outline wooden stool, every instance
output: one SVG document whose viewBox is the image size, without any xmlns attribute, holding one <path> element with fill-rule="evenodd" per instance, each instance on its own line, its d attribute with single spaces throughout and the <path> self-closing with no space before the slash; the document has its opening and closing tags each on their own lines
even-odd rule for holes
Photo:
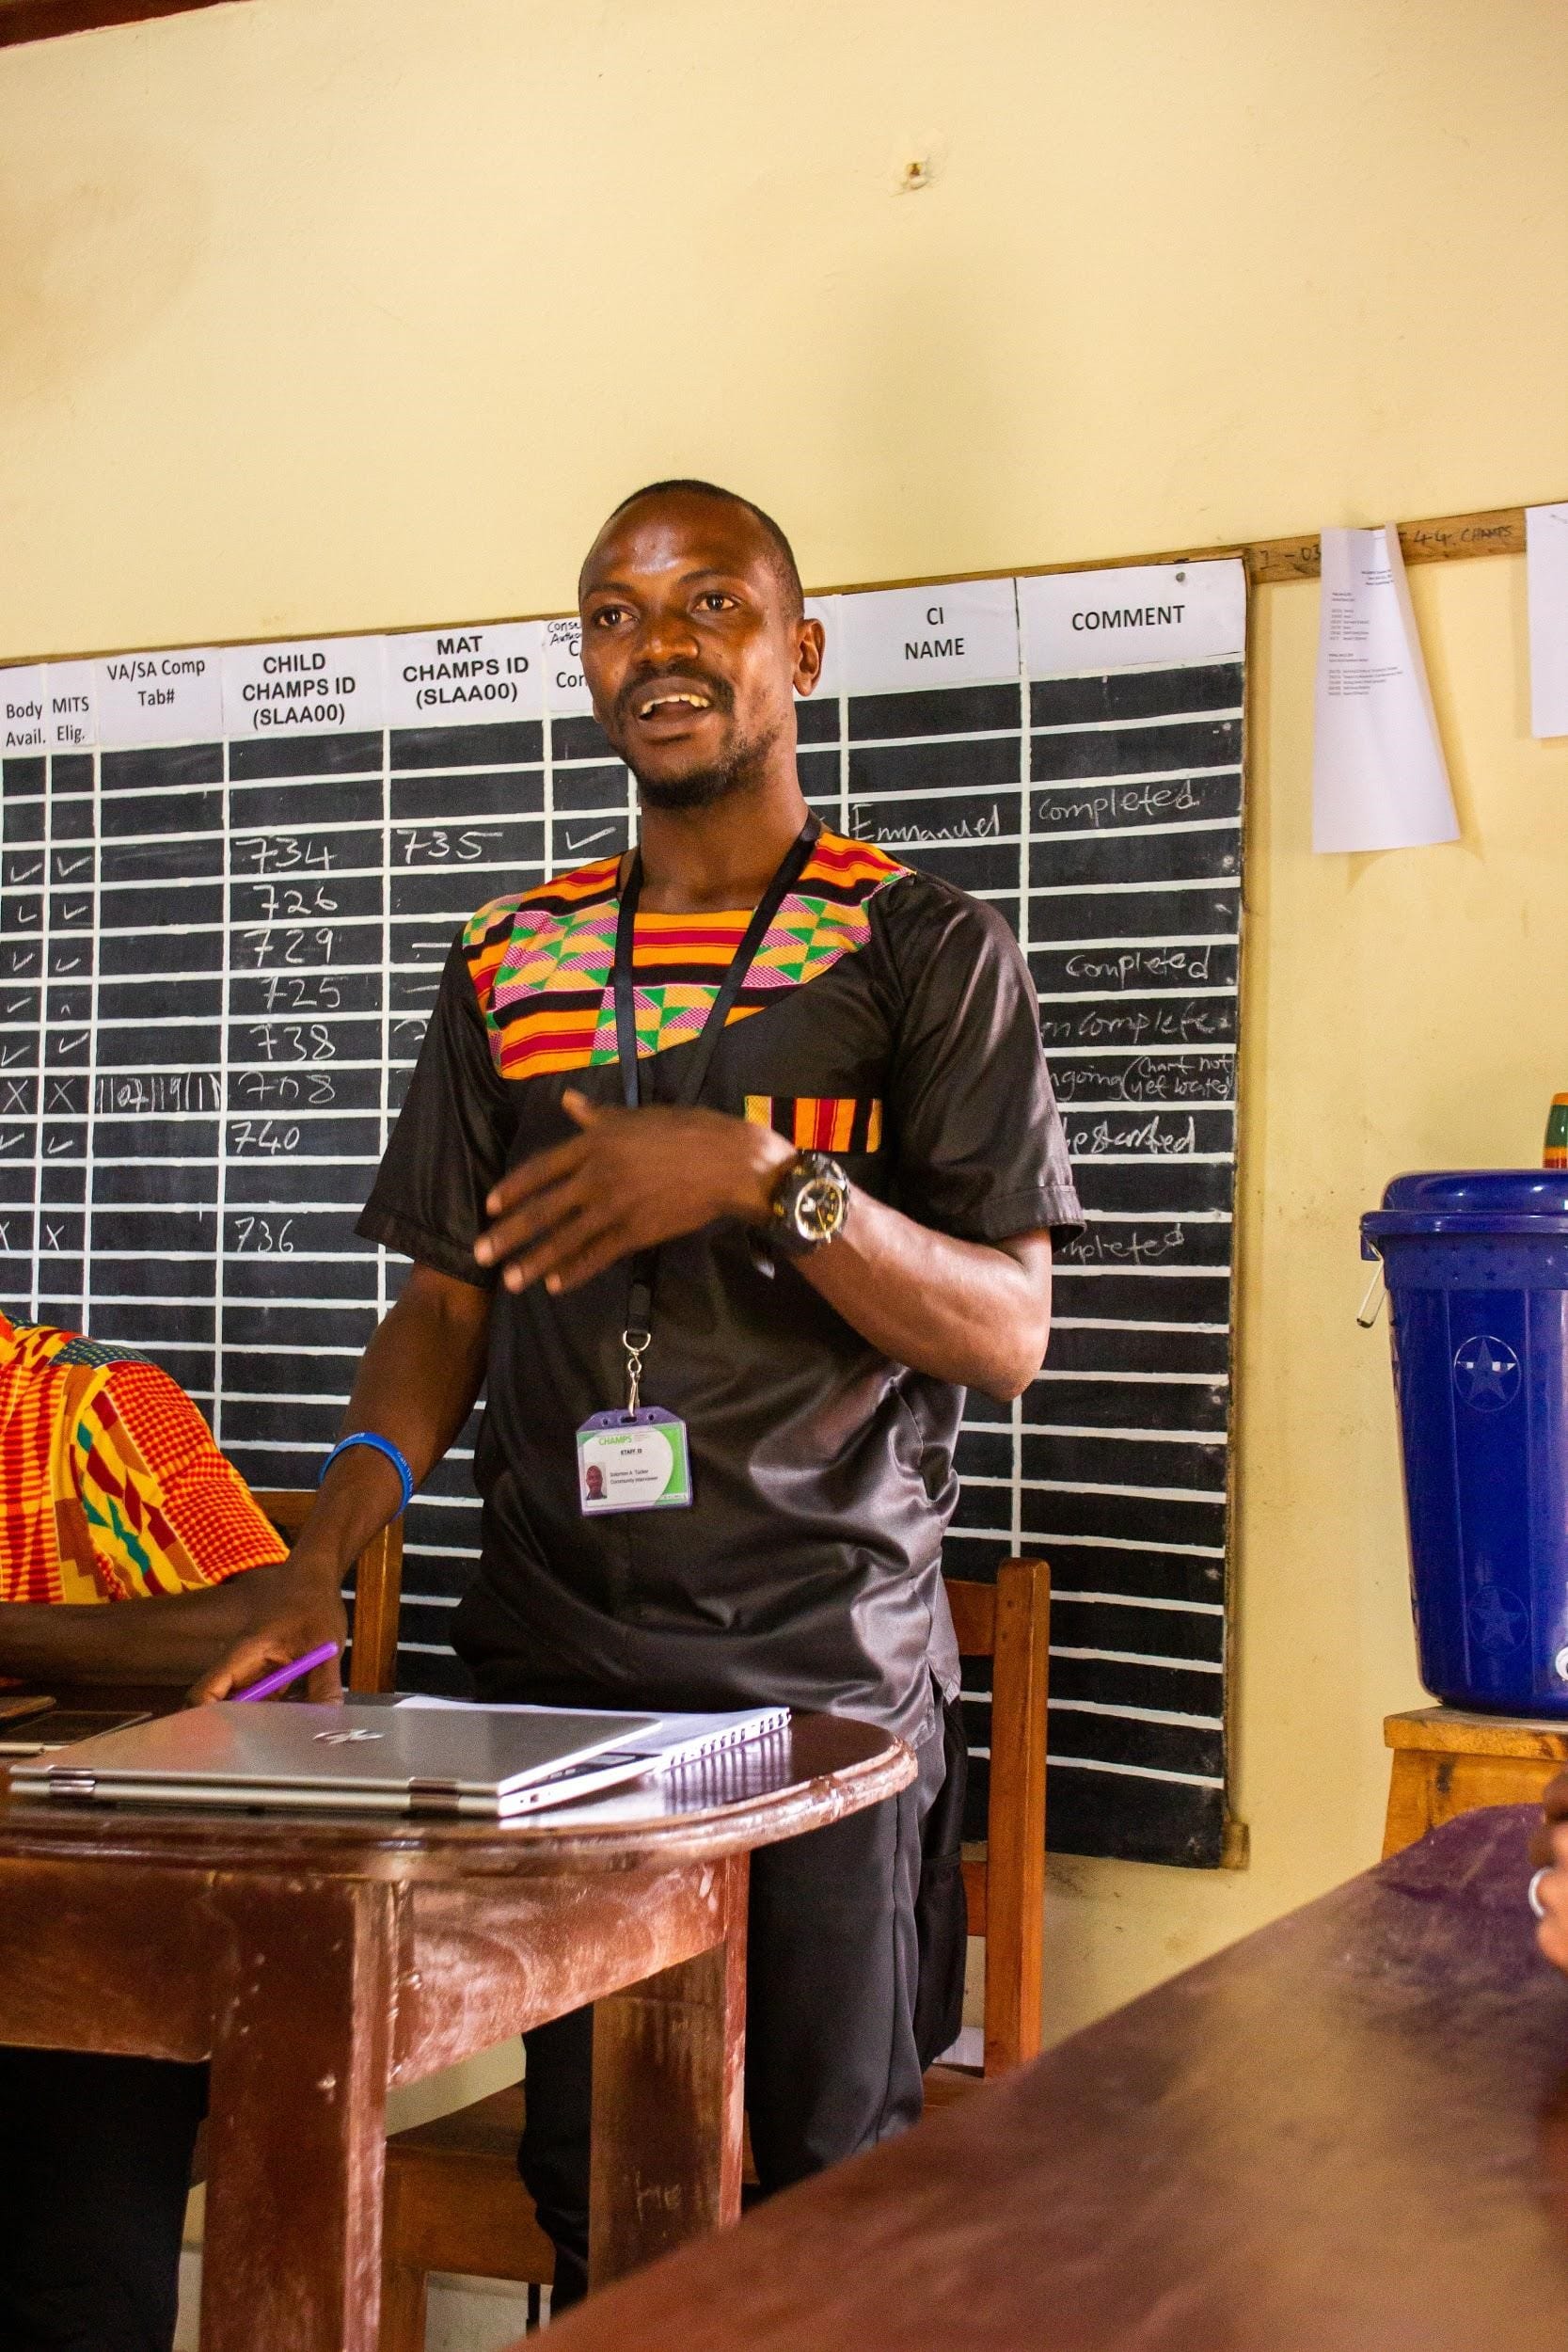
<svg viewBox="0 0 1568 2352">
<path fill-rule="evenodd" d="M 1393 1756 L 1383 1853 L 1386 1858 L 1416 1841 L 1432 1829 L 1474 1808 L 1539 1802 L 1547 1783 L 1568 1764 L 1568 1723 L 1473 1713 L 1438 1706 L 1403 1711 L 1385 1718 L 1385 1740 Z"/>
</svg>

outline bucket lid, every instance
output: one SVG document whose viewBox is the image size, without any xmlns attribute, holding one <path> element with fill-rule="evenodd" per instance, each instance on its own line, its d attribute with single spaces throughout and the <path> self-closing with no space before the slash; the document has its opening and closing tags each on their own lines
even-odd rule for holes
<svg viewBox="0 0 1568 2352">
<path fill-rule="evenodd" d="M 1417 1172 L 1398 1176 L 1386 1186 L 1381 1210 L 1366 1214 L 1361 1220 L 1364 1243 L 1400 1235 L 1474 1234 L 1568 1234 L 1568 1171 L 1536 1168 Z"/>
</svg>

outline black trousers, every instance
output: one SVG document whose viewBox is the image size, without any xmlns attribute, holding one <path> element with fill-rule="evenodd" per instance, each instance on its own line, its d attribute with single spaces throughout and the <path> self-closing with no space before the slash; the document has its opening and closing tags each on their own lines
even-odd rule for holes
<svg viewBox="0 0 1568 2352">
<path fill-rule="evenodd" d="M 149 2059 L 2 2047 L 0 2051 L 0 2344 L 6 2352 L 168 2352 L 175 2328 L 179 2256 L 195 2139 L 205 2106 L 207 2068 Z"/>
<path fill-rule="evenodd" d="M 919 1749 L 920 1777 L 896 1797 L 816 1832 L 763 1849 L 751 1858 L 745 2081 L 753 2155 L 763 2194 L 773 2193 L 910 2125 L 922 2112 L 922 2058 L 914 2029 L 919 1962 L 916 1913 L 924 1824 L 947 1770 L 941 1720 Z M 526 2034 L 526 2121 L 518 2169 L 557 2250 L 553 2312 L 579 2299 L 586 2287 L 593 2011 L 585 2008 Z"/>
</svg>

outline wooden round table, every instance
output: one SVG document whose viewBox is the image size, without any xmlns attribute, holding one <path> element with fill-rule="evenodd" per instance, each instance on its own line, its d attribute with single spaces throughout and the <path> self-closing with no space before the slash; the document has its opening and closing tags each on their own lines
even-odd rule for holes
<svg viewBox="0 0 1568 2352">
<path fill-rule="evenodd" d="M 621 2160 L 595 2168 L 590 2262 L 596 2285 L 739 2213 L 746 1899 L 749 1852 L 891 1797 L 915 1775 L 912 1755 L 887 1733 L 834 1717 L 798 1715 L 788 1730 L 657 1780 L 512 1822 L 430 1822 L 347 1814 L 266 1814 L 0 1799 L 0 2042 L 211 2061 L 208 2192 L 201 2320 L 203 2352 L 372 2352 L 378 2337 L 386 2092 L 590 2001 L 596 2002 L 594 2116 Z"/>
</svg>

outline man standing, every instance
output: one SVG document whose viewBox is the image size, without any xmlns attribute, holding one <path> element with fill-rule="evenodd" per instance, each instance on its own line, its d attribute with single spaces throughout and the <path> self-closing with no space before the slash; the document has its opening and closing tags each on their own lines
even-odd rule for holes
<svg viewBox="0 0 1568 2352">
<path fill-rule="evenodd" d="M 640 785 L 641 847 L 481 910 L 454 946 L 411 1089 L 358 1230 L 415 1259 L 408 1287 L 368 1347 L 345 1427 L 375 1439 L 333 1464 L 292 1562 L 300 1604 L 285 1638 L 244 1644 L 201 1690 L 213 1697 L 314 1640 L 347 1562 L 452 1440 L 488 1379 L 476 1473 L 486 1504 L 480 1574 L 456 1613 L 455 1641 L 485 1697 L 679 1709 L 768 1702 L 834 1710 L 890 1727 L 914 1746 L 920 1776 L 899 1798 L 752 1860 L 747 2077 L 753 2151 L 764 2188 L 780 2187 L 912 2122 L 922 2103 L 913 2016 L 920 1825 L 943 1779 L 942 1706 L 956 1701 L 958 1659 L 939 1571 L 963 1388 L 1012 1398 L 1038 1369 L 1049 1333 L 1051 1232 L 1080 1222 L 1025 965 L 1000 918 L 956 889 L 816 825 L 798 782 L 794 698 L 817 683 L 824 644 L 784 534 L 749 501 L 698 482 L 639 491 L 604 525 L 581 572 L 582 661 L 599 721 Z M 586 2248 L 589 2013 L 528 2036 L 528 2126 L 519 2162 L 558 2251 L 558 2305 L 580 2293 Z"/>
</svg>

